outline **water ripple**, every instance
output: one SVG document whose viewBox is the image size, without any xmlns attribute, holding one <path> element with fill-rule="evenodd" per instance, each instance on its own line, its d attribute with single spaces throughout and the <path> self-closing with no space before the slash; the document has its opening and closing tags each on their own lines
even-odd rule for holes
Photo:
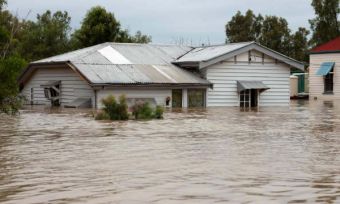
<svg viewBox="0 0 340 204">
<path fill-rule="evenodd" d="M 340 105 L 320 102 L 293 103 L 290 108 L 262 108 L 257 111 L 241 111 L 237 108 L 213 108 L 205 110 L 166 111 L 164 120 L 111 122 L 100 122 L 92 119 L 90 110 L 26 109 L 19 116 L 13 117 L 0 115 L 0 203 L 166 203 L 340 203 Z"/>
</svg>

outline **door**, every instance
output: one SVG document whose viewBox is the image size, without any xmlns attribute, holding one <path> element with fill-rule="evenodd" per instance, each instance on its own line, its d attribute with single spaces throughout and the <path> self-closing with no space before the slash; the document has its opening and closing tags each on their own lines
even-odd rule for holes
<svg viewBox="0 0 340 204">
<path fill-rule="evenodd" d="M 302 93 L 305 92 L 305 75 L 298 75 L 298 93 Z"/>
<path fill-rule="evenodd" d="M 189 89 L 188 92 L 188 107 L 191 108 L 201 108 L 205 107 L 205 100 L 206 90 L 202 89 Z"/>
<path fill-rule="evenodd" d="M 172 107 L 175 108 L 181 108 L 182 106 L 182 89 L 175 89 L 173 90 L 172 91 Z"/>
</svg>

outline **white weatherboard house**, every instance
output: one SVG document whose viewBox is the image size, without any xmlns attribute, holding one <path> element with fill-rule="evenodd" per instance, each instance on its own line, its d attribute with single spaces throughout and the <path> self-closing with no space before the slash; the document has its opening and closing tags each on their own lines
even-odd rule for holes
<svg viewBox="0 0 340 204">
<path fill-rule="evenodd" d="M 30 63 L 19 79 L 22 94 L 27 98 L 30 104 L 38 104 L 59 105 L 67 107 L 82 107 L 89 106 L 95 108 L 101 107 L 101 99 L 109 95 L 119 96 L 123 94 L 127 97 L 129 103 L 133 104 L 137 100 L 149 101 L 155 104 L 173 107 L 206 107 L 229 106 L 254 107 L 259 106 L 288 106 L 290 101 L 290 69 L 295 68 L 303 70 L 305 65 L 297 61 L 253 42 L 197 47 L 172 45 L 133 44 L 115 43 L 105 43 L 56 56 Z"/>
<path fill-rule="evenodd" d="M 310 91 L 310 99 L 315 100 L 315 99 L 326 100 L 340 100 L 340 76 L 339 72 L 340 68 L 340 36 L 333 40 L 318 46 L 312 49 L 310 53 L 309 79 Z"/>
</svg>

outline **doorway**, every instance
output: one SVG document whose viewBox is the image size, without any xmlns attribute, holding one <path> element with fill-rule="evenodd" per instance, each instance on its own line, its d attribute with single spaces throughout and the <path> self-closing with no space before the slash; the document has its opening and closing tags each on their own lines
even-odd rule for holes
<svg viewBox="0 0 340 204">
<path fill-rule="evenodd" d="M 257 107 L 258 105 L 258 90 L 254 89 L 251 89 L 251 105 L 250 103 L 251 107 Z"/>
<path fill-rule="evenodd" d="M 247 89 L 240 92 L 240 107 L 245 107 L 243 108 L 250 107 L 258 107 L 258 95 L 259 91 L 256 89 Z"/>
<path fill-rule="evenodd" d="M 175 108 L 182 108 L 182 89 L 173 89 L 172 92 L 172 107 Z"/>
</svg>

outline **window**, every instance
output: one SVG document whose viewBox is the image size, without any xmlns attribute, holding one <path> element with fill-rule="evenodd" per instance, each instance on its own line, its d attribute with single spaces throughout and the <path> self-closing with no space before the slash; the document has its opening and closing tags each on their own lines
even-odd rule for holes
<svg viewBox="0 0 340 204">
<path fill-rule="evenodd" d="M 188 92 L 188 107 L 191 108 L 201 108 L 205 107 L 205 100 L 206 90 L 204 89 L 189 89 Z"/>
<path fill-rule="evenodd" d="M 250 95 L 251 93 L 249 89 L 247 90 L 241 91 L 240 94 L 240 107 L 250 107 Z"/>
<path fill-rule="evenodd" d="M 327 94 L 332 94 L 333 92 L 333 77 L 334 79 L 333 68 L 326 76 L 325 74 L 324 81 L 324 93 Z"/>
</svg>

